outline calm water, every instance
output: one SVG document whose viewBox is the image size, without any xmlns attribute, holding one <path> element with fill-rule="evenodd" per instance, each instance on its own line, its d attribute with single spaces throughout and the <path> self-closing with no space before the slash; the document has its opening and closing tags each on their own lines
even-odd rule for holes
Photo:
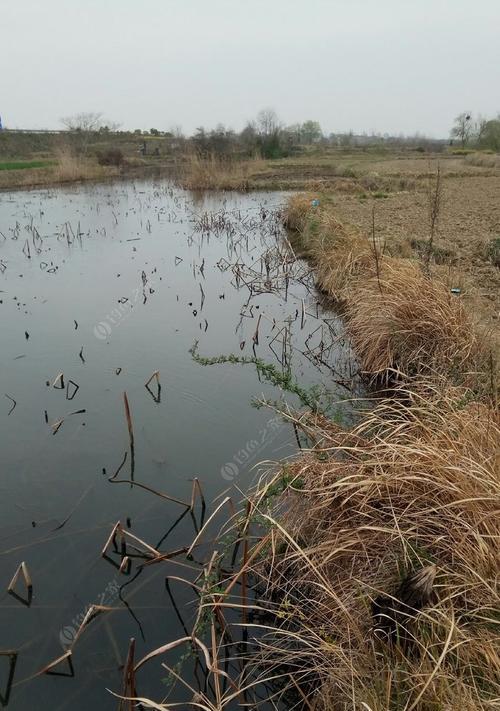
<svg viewBox="0 0 500 711">
<path fill-rule="evenodd" d="M 350 379 L 350 358 L 339 321 L 319 306 L 306 263 L 291 260 L 275 213 L 284 199 L 279 193 L 197 198 L 164 184 L 141 182 L 0 195 L 0 617 L 0 651 L 18 651 L 9 710 L 117 709 L 117 701 L 105 688 L 121 692 L 121 670 L 131 636 L 137 638 L 137 658 L 184 633 L 165 588 L 165 575 L 188 575 L 186 556 L 138 570 L 143 559 L 134 559 L 129 576 L 99 555 L 116 521 L 162 552 L 189 545 L 196 533 L 190 515 L 169 531 L 185 509 L 142 488 L 116 481 L 130 479 L 184 501 L 190 501 L 193 476 L 200 478 L 210 514 L 216 498 L 228 489 L 236 503 L 256 478 L 258 461 L 288 457 L 298 450 L 294 430 L 267 408 L 253 408 L 252 400 L 262 396 L 300 406 L 298 397 L 260 379 L 254 365 L 199 365 L 188 352 L 197 340 L 202 357 L 222 354 L 255 355 L 281 369 L 284 362 L 304 387 L 325 385 L 334 401 L 349 397 L 347 390 L 333 381 Z M 73 653 L 75 677 L 33 675 L 66 650 L 91 603 L 117 608 L 92 621 L 78 640 Z M 156 699 L 186 699 L 181 689 L 167 687 L 160 659 L 154 659 L 138 673 L 138 692 Z M 33 598 L 29 607 L 5 591 L 20 561 L 26 561 L 33 583 Z M 110 481 L 130 447 L 122 397 L 127 392 L 135 434 L 134 471 L 129 454 L 114 483 Z M 182 584 L 172 584 L 177 604 L 188 625 L 194 616 L 193 593 Z M 5 695 L 10 658 L 0 655 L 0 694 Z M 175 665 L 183 650 L 163 657 Z M 156 379 L 145 387 L 154 370 L 159 372 L 160 393 Z M 27 595 L 20 578 L 16 589 L 21 598 Z M 348 405 L 338 405 L 339 414 L 349 415 Z"/>
</svg>

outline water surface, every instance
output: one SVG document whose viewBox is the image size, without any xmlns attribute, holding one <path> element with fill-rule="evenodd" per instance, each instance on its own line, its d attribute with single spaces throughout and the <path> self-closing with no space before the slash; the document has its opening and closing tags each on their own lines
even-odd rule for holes
<svg viewBox="0 0 500 711">
<path fill-rule="evenodd" d="M 121 692 L 121 670 L 131 636 L 137 639 L 137 658 L 184 633 L 165 587 L 165 575 L 181 575 L 188 565 L 185 558 L 137 570 L 143 559 L 134 560 L 128 576 L 99 554 L 116 521 L 161 552 L 189 545 L 196 532 L 190 515 L 170 530 L 185 508 L 123 481 L 130 479 L 182 501 L 190 501 L 193 477 L 199 477 L 210 513 L 217 497 L 227 490 L 237 502 L 255 479 L 257 462 L 292 456 L 297 450 L 296 431 L 271 409 L 252 406 L 256 397 L 302 407 L 298 398 L 261 378 L 253 365 L 199 365 L 188 352 L 196 341 L 201 356 L 227 354 L 258 358 L 292 374 L 304 389 L 316 385 L 332 402 L 346 398 L 353 364 L 339 321 L 319 304 L 307 263 L 293 260 L 276 213 L 285 199 L 281 194 L 217 195 L 196 198 L 166 183 L 142 182 L 0 194 L 0 651 L 15 650 L 18 654 L 8 709 L 84 710 L 117 708 L 117 701 L 105 689 Z M 69 647 L 90 604 L 117 608 L 91 622 L 74 647 L 74 678 L 35 674 Z M 154 698 L 187 698 L 181 690 L 167 687 L 159 660 L 152 661 L 138 674 L 139 693 Z M 29 607 L 5 591 L 20 561 L 26 562 L 33 581 L 33 598 Z M 192 592 L 179 584 L 175 588 L 176 602 L 188 621 L 194 615 Z M 133 471 L 123 398 L 127 392 L 134 432 Z M 5 693 L 10 658 L 0 655 L 0 695 Z M 338 416 L 350 416 L 348 405 L 333 405 Z M 180 650 L 167 656 L 172 665 L 180 660 Z M 19 580 L 16 590 L 21 598 L 27 594 Z M 116 480 L 110 480 L 128 454 Z"/>
</svg>

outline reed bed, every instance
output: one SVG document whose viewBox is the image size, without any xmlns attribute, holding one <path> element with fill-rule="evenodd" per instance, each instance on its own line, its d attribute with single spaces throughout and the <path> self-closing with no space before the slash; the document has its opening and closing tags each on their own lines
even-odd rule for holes
<svg viewBox="0 0 500 711">
<path fill-rule="evenodd" d="M 184 160 L 180 170 L 179 182 L 182 188 L 193 190 L 238 190 L 245 191 L 250 188 L 250 178 L 262 168 L 263 162 L 257 158 L 246 160 L 238 160 L 220 157 L 213 154 L 206 156 L 191 152 Z"/>
<path fill-rule="evenodd" d="M 119 173 L 116 169 L 101 166 L 84 156 L 75 154 L 72 150 L 66 147 L 61 147 L 56 152 L 57 165 L 54 170 L 53 175 L 55 181 L 62 182 L 71 182 L 75 181 L 97 179 Z"/>
</svg>

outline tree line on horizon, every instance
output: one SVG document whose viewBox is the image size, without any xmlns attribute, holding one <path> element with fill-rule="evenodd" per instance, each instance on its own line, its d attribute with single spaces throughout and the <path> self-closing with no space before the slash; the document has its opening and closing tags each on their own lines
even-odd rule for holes
<svg viewBox="0 0 500 711">
<path fill-rule="evenodd" d="M 413 135 L 370 133 L 356 134 L 352 131 L 325 134 L 318 121 L 311 120 L 289 125 L 281 121 L 273 109 L 268 108 L 260 111 L 254 119 L 249 121 L 240 132 L 219 124 L 210 130 L 200 125 L 191 136 L 187 136 L 178 125 L 166 131 L 155 128 L 147 129 L 123 130 L 118 123 L 105 120 L 101 113 L 83 112 L 61 119 L 61 123 L 67 131 L 79 137 L 78 143 L 86 147 L 94 136 L 118 135 L 167 139 L 173 149 L 193 149 L 201 155 L 213 154 L 230 157 L 247 157 L 259 155 L 265 158 L 278 158 L 293 155 L 311 147 L 331 147 L 351 148 L 367 146 L 381 146 L 406 148 L 423 151 L 441 151 L 448 145 L 469 149 L 500 151 L 500 112 L 495 118 L 488 118 L 465 111 L 457 116 L 450 131 L 450 138 L 434 139 L 418 133 Z"/>
<path fill-rule="evenodd" d="M 252 156 L 257 154 L 265 158 L 277 158 L 289 156 L 302 151 L 304 147 L 337 146 L 346 148 L 382 144 L 396 147 L 404 146 L 425 150 L 440 150 L 447 144 L 446 139 L 432 139 L 417 133 L 412 136 L 371 133 L 356 134 L 352 131 L 325 134 L 319 122 L 314 120 L 288 125 L 281 121 L 273 109 L 262 109 L 253 120 L 248 121 L 245 127 L 239 132 L 220 124 L 211 130 L 200 125 L 191 136 L 185 135 L 181 127 L 177 126 L 167 131 L 152 128 L 147 130 L 137 129 L 130 131 L 121 130 L 120 125 L 103 119 L 102 114 L 92 113 L 81 113 L 61 120 L 67 130 L 80 133 L 117 133 L 147 137 L 159 137 L 169 139 L 178 146 L 191 147 L 201 154 L 214 154 L 222 156 Z"/>
</svg>

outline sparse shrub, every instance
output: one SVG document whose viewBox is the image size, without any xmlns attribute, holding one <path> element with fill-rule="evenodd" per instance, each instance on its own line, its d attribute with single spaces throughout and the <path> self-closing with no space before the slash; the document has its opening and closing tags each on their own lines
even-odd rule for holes
<svg viewBox="0 0 500 711">
<path fill-rule="evenodd" d="M 475 167 L 494 168 L 497 166 L 497 161 L 496 156 L 490 154 L 478 153 L 473 153 L 465 156 L 464 162 Z"/>
<path fill-rule="evenodd" d="M 118 148 L 110 148 L 104 151 L 99 152 L 97 157 L 99 165 L 104 166 L 113 166 L 118 167 L 124 164 L 124 156 L 122 150 Z"/>
<path fill-rule="evenodd" d="M 455 257 L 455 252 L 451 249 L 439 245 L 433 244 L 431 247 L 431 256 L 436 264 L 440 264 L 451 263 Z M 428 240 L 413 238 L 410 241 L 411 248 L 422 258 L 427 256 L 429 249 L 429 244 Z"/>
</svg>

